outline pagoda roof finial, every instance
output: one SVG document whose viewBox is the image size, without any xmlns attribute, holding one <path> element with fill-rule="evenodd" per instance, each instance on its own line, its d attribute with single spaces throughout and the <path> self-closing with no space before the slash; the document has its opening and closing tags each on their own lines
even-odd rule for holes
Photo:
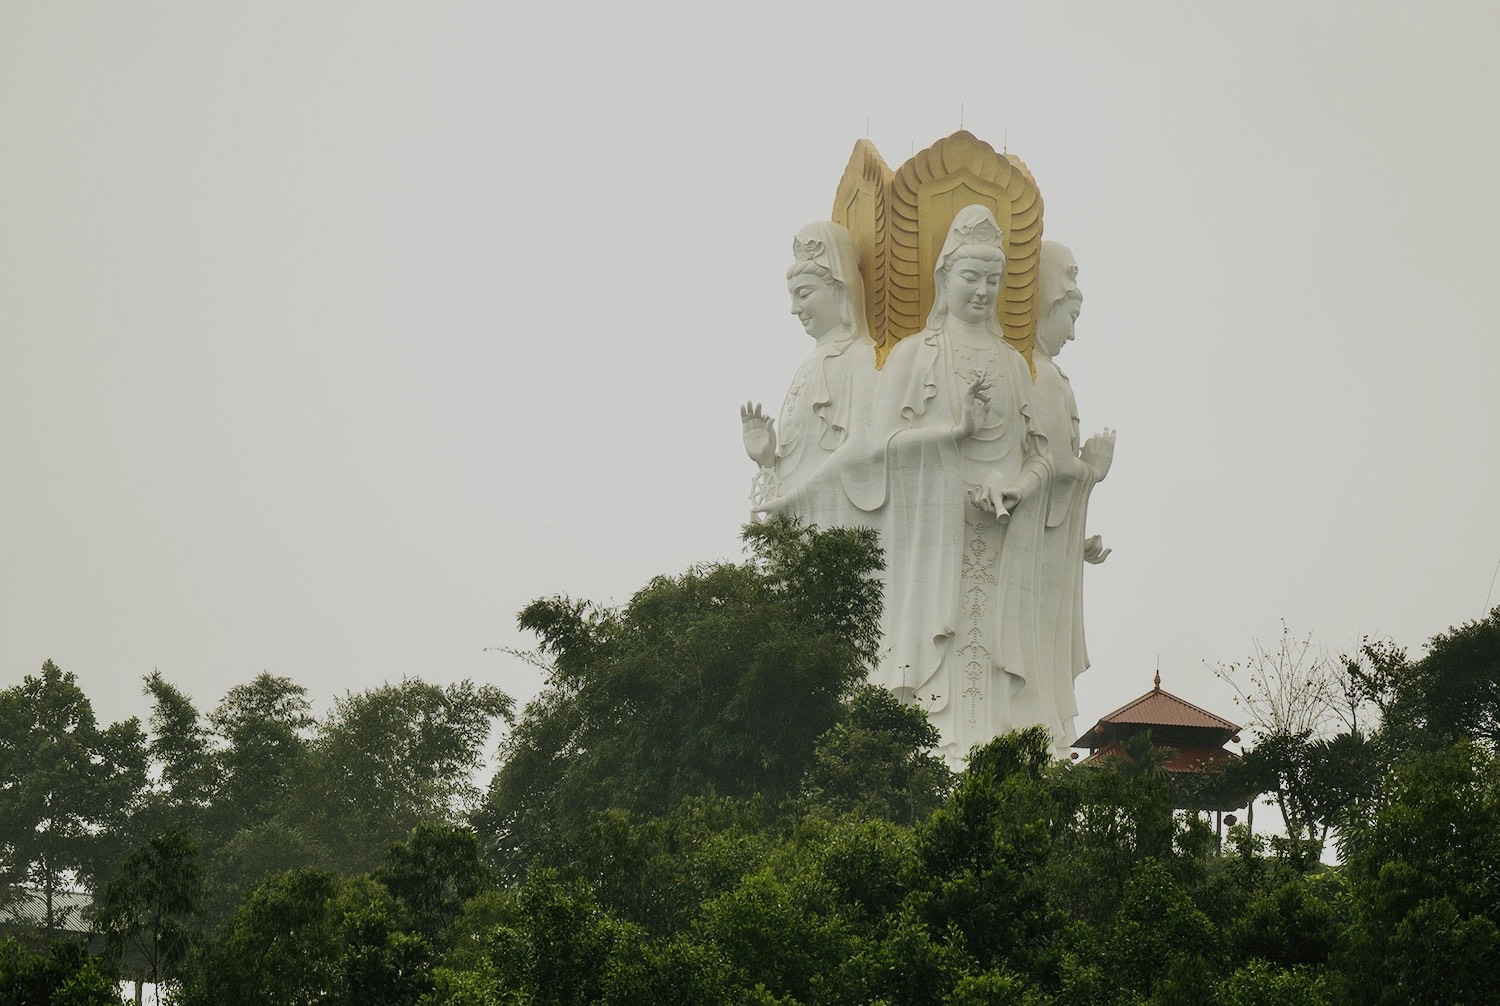
<svg viewBox="0 0 1500 1006">
<path fill-rule="evenodd" d="M 1154 678 L 1154 689 L 1159 691 L 1161 687 L 1160 664 L 1158 655 L 1155 675 Z"/>
</svg>

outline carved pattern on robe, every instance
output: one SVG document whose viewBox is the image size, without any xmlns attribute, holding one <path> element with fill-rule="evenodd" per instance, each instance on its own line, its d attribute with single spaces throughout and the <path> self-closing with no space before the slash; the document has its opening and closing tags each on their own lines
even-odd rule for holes
<svg viewBox="0 0 1500 1006">
<path fill-rule="evenodd" d="M 822 363 L 822 360 L 804 362 L 797 371 L 785 396 L 780 416 L 781 433 L 778 448 L 778 457 L 786 457 L 803 433 L 802 410 L 799 403 L 807 384 L 812 362 Z"/>
<path fill-rule="evenodd" d="M 960 636 L 962 642 L 958 648 L 964 680 L 962 696 L 970 725 L 978 723 L 978 712 L 985 702 L 985 685 L 993 655 L 985 640 L 990 638 L 988 614 L 994 606 L 994 590 L 997 583 L 996 560 L 987 531 L 994 520 L 976 510 L 965 513 L 965 544 L 963 549 L 961 574 L 964 590 Z"/>
</svg>

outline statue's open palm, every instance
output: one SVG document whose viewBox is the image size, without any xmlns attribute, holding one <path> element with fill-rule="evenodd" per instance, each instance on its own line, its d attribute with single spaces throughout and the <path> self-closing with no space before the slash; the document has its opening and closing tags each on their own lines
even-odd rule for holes
<svg viewBox="0 0 1500 1006">
<path fill-rule="evenodd" d="M 775 463 L 777 443 L 773 419 L 764 413 L 760 403 L 747 402 L 740 410 L 743 442 L 748 456 L 762 468 L 773 468 Z"/>
<path fill-rule="evenodd" d="M 1116 431 L 1107 427 L 1100 433 L 1090 437 L 1083 446 L 1080 453 L 1082 460 L 1093 470 L 1096 481 L 1102 481 L 1108 473 L 1112 464 L 1115 449 Z"/>
</svg>

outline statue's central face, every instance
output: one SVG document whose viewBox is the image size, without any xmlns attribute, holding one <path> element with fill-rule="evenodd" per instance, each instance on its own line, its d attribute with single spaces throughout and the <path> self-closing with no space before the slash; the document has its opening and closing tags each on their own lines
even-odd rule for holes
<svg viewBox="0 0 1500 1006">
<path fill-rule="evenodd" d="M 818 275 L 805 273 L 791 277 L 788 281 L 788 289 L 791 300 L 791 313 L 798 317 L 807 333 L 814 338 L 819 338 L 840 325 L 842 321 L 842 304 L 838 291 L 828 282 Z"/>
<path fill-rule="evenodd" d="M 948 313 L 967 323 L 977 325 L 985 323 L 994 316 L 995 307 L 1003 281 L 1004 262 L 972 258 L 957 258 L 949 263 L 944 290 Z"/>
</svg>

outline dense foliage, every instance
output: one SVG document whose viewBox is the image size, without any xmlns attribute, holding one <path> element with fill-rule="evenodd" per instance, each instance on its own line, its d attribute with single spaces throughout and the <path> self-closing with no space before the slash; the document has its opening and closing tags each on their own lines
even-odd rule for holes
<svg viewBox="0 0 1500 1006">
<path fill-rule="evenodd" d="M 1491 1003 L 1500 961 L 1500 815 L 1500 612 L 1437 636 L 1419 660 L 1385 644 L 1368 644 L 1332 669 L 1353 714 L 1325 730 L 1287 705 L 1245 766 L 1296 817 L 1291 838 L 1269 843 L 1238 825 L 1220 837 L 1200 815 L 1173 809 L 1181 795 L 1146 742 L 1103 769 L 1058 762 L 1039 727 L 977 747 L 956 777 L 932 755 L 933 731 L 920 714 L 863 681 L 877 644 L 879 552 L 871 535 L 771 522 L 749 529 L 750 558 L 655 579 L 618 610 L 552 597 L 521 612 L 551 670 L 543 690 L 501 743 L 501 765 L 483 795 L 471 788 L 491 724 L 512 709 L 494 689 L 406 682 L 343 698 L 320 723 L 296 683 L 265 674 L 234 690 L 206 717 L 160 675 L 146 679 L 155 706 L 148 732 L 132 721 L 101 730 L 73 680 L 53 666 L 0 695 L 0 802 L 0 864 L 11 882 L 83 884 L 96 892 L 105 956 L 0 941 L 0 1002 L 113 1003 L 106 974 L 162 975 L 180 1004 L 721 1004 L 1235 1006 Z M 1341 840 L 1343 863 L 1325 866 L 1316 845 L 1331 829 Z M 19 737 L 45 756 L 23 758 Z"/>
</svg>

